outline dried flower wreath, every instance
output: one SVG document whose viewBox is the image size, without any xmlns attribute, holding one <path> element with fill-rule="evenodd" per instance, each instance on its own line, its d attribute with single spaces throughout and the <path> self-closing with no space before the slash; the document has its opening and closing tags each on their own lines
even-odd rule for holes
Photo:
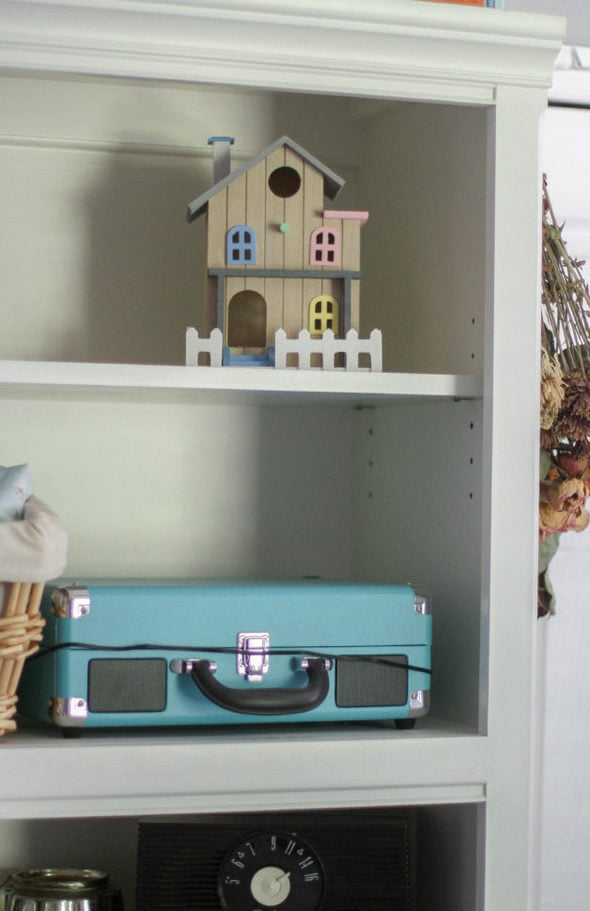
<svg viewBox="0 0 590 911">
<path fill-rule="evenodd" d="M 540 412 L 541 446 L 539 519 L 539 561 L 538 616 L 554 613 L 555 600 L 548 574 L 549 563 L 558 549 L 561 534 L 567 531 L 581 531 L 588 526 L 590 519 L 586 506 L 590 491 L 590 296 L 581 269 L 584 263 L 569 256 L 548 195 L 546 176 L 543 180 L 541 372 L 541 395 Z"/>
</svg>

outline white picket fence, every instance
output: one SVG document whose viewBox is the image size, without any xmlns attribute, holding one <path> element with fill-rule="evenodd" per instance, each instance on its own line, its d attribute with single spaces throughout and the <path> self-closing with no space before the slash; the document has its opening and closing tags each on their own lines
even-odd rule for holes
<svg viewBox="0 0 590 911">
<path fill-rule="evenodd" d="M 297 364 L 292 365 L 301 369 L 314 369 L 354 371 L 369 370 L 373 372 L 382 372 L 382 332 L 377 329 L 372 330 L 368 339 L 359 339 L 357 331 L 352 329 L 348 331 L 345 338 L 336 338 L 332 330 L 326 330 L 320 338 L 312 338 L 308 330 L 301 330 L 296 338 L 288 338 L 285 330 L 279 329 L 275 334 L 275 367 L 281 369 L 291 366 L 287 363 L 289 354 L 296 354 Z M 321 366 L 313 367 L 311 363 L 313 353 L 321 356 Z M 345 366 L 336 366 L 336 357 L 340 354 L 344 355 Z M 362 355 L 366 356 L 370 363 L 369 367 L 361 366 L 360 360 Z"/>
<path fill-rule="evenodd" d="M 345 338 L 336 338 L 332 330 L 326 330 L 321 337 L 312 337 L 307 329 L 301 330 L 296 338 L 288 338 L 285 330 L 279 329 L 275 334 L 275 368 L 282 369 L 293 367 L 308 370 L 313 369 L 382 372 L 382 332 L 377 329 L 372 330 L 368 339 L 360 339 L 357 331 L 352 329 L 348 331 Z M 186 332 L 186 366 L 192 367 L 199 366 L 199 355 L 208 355 L 210 366 L 218 367 L 222 365 L 223 351 L 223 334 L 217 327 L 212 330 L 209 338 L 202 338 L 194 327 L 189 327 Z M 339 354 L 344 363 L 341 365 L 336 362 Z M 361 362 L 361 358 L 370 365 L 366 366 Z M 318 364 L 312 364 L 313 355 Z M 289 355 L 295 356 L 290 358 L 294 363 L 289 363 Z"/>
<path fill-rule="evenodd" d="M 197 330 L 192 327 L 188 327 L 186 333 L 186 366 L 199 366 L 199 354 L 209 354 L 209 366 L 220 367 L 222 364 L 223 335 L 220 329 L 215 328 L 211 331 L 210 338 L 201 338 Z"/>
</svg>

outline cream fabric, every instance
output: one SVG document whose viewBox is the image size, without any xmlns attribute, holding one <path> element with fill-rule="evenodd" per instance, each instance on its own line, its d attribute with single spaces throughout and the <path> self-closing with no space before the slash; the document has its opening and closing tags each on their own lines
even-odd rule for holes
<svg viewBox="0 0 590 911">
<path fill-rule="evenodd" d="M 10 522 L 0 522 L 0 580 L 22 582 L 43 582 L 55 578 L 61 574 L 66 566 L 68 538 L 66 530 L 61 520 L 44 502 L 33 495 L 24 502 L 23 519 Z"/>
<path fill-rule="evenodd" d="M 28 463 L 14 466 L 0 466 L 0 522 L 22 519 L 24 504 L 29 496 L 33 493 L 32 483 Z"/>
</svg>

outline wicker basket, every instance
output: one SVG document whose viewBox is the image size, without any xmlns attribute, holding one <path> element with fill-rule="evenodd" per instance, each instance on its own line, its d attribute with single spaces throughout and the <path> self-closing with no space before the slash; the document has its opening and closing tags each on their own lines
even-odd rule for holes
<svg viewBox="0 0 590 911">
<path fill-rule="evenodd" d="M 25 501 L 22 520 L 0 522 L 0 580 L 8 579 L 12 581 L 0 581 L 0 735 L 16 729 L 17 689 L 25 660 L 39 649 L 45 620 L 40 613 L 40 605 L 45 583 L 62 573 L 66 565 L 68 538 L 66 530 L 61 520 L 45 503 L 33 495 Z"/>
<path fill-rule="evenodd" d="M 25 659 L 37 651 L 42 637 L 42 630 L 45 622 L 40 614 L 39 609 L 44 583 L 5 582 L 3 604 L 0 614 L 0 735 L 16 729 L 15 713 L 17 701 L 16 692 Z"/>
</svg>

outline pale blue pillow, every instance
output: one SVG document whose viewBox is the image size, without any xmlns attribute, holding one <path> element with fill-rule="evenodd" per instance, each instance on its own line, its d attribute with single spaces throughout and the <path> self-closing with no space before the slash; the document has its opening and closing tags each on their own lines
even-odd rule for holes
<svg viewBox="0 0 590 911">
<path fill-rule="evenodd" d="M 22 519 L 24 504 L 33 491 L 28 464 L 16 465 L 18 466 L 6 467 L 0 466 L 0 521 L 12 521 Z"/>
</svg>

